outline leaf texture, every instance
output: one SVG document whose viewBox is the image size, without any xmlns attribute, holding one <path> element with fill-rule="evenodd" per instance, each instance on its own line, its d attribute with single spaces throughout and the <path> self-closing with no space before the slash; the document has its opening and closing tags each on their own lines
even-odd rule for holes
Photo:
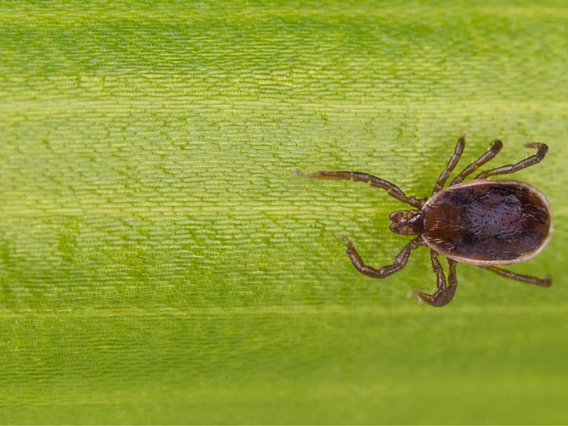
<svg viewBox="0 0 568 426">
<path fill-rule="evenodd" d="M 0 334 L 0 420 L 4 423 L 159 423 L 318 423 L 553 424 L 567 421 L 568 293 L 565 276 L 568 139 L 568 7 L 562 1 L 439 2 L 353 1 L 145 2 L 4 1 L 0 5 Z M 310 181 L 291 171 L 354 170 L 372 173 L 397 184 L 408 194 L 426 198 L 464 130 L 469 134 L 461 168 L 478 158 L 497 137 L 506 145 L 493 166 L 519 161 L 531 153 L 522 146 L 526 138 L 550 145 L 545 161 L 514 176 L 538 187 L 549 197 L 555 216 L 555 236 L 544 253 L 515 271 L 554 278 L 553 288 L 544 289 L 509 281 L 473 266 L 458 265 L 459 286 L 456 301 L 440 310 L 418 305 L 406 293 L 435 287 L 427 250 L 417 250 L 404 270 L 380 282 L 355 272 L 337 235 L 349 236 L 369 264 L 389 265 L 407 240 L 388 231 L 388 213 L 405 207 L 380 190 L 352 182 Z"/>
</svg>

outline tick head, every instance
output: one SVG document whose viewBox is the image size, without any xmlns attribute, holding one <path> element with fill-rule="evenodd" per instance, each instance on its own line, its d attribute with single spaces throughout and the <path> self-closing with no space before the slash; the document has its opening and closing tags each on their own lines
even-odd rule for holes
<svg viewBox="0 0 568 426">
<path fill-rule="evenodd" d="M 390 230 L 395 233 L 403 235 L 417 235 L 423 232 L 424 226 L 423 214 L 419 211 L 413 210 L 399 210 L 390 214 L 390 218 L 391 222 L 390 226 Z"/>
</svg>

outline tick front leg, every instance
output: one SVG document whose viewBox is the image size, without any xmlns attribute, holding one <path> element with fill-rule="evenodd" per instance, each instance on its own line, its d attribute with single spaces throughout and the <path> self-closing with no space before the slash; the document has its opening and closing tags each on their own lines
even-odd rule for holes
<svg viewBox="0 0 568 426">
<path fill-rule="evenodd" d="M 491 142 L 490 149 L 486 152 L 473 163 L 468 166 L 458 175 L 451 181 L 450 186 L 460 183 L 469 175 L 475 171 L 480 167 L 488 162 L 492 159 L 502 150 L 503 144 L 500 140 L 495 140 Z"/>
<path fill-rule="evenodd" d="M 449 286 L 446 285 L 446 281 L 443 270 L 437 258 L 439 256 L 435 251 L 431 250 L 431 260 L 433 269 L 437 276 L 437 288 L 436 292 L 430 294 L 430 293 L 419 292 L 417 296 L 419 300 L 423 301 L 435 307 L 440 307 L 448 304 L 453 300 L 457 288 L 456 261 L 448 259 L 449 267 Z"/>
<path fill-rule="evenodd" d="M 414 197 L 408 197 L 402 190 L 392 183 L 369 174 L 359 172 L 343 171 L 323 171 L 312 173 L 305 175 L 300 172 L 294 171 L 298 175 L 313 179 L 336 180 L 348 180 L 365 182 L 374 187 L 377 187 L 386 190 L 389 195 L 416 208 L 421 209 L 422 205 L 425 203 L 426 199 L 420 200 Z"/>
<path fill-rule="evenodd" d="M 421 242 L 421 238 L 420 236 L 412 240 L 406 245 L 395 259 L 392 265 L 388 265 L 378 269 L 365 265 L 361 257 L 355 248 L 353 244 L 348 238 L 341 236 L 340 238 L 347 243 L 347 248 L 346 252 L 356 269 L 363 274 L 375 278 L 384 278 L 397 272 L 403 268 L 407 263 L 411 253 L 411 251 L 419 246 Z"/>
<path fill-rule="evenodd" d="M 503 174 L 512 174 L 536 164 L 538 164 L 545 156 L 548 150 L 548 146 L 546 144 L 528 141 L 525 143 L 525 147 L 537 149 L 537 153 L 517 163 L 504 166 L 481 173 L 474 179 L 484 179 L 488 177 Z"/>
<path fill-rule="evenodd" d="M 492 266 L 479 266 L 482 268 L 493 272 L 503 277 L 527 283 L 545 287 L 551 287 L 552 283 L 551 279 L 538 278 L 533 276 L 520 274 L 515 272 L 500 268 Z"/>
<path fill-rule="evenodd" d="M 433 189 L 433 194 L 434 194 L 442 189 L 444 184 L 458 163 L 461 156 L 464 150 L 465 144 L 465 134 L 459 138 L 455 148 L 454 152 L 449 161 L 446 167 L 442 172 L 439 177 Z"/>
</svg>

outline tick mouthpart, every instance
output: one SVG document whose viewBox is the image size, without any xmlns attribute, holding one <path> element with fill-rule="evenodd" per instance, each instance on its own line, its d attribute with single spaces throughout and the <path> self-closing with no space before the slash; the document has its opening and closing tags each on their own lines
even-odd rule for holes
<svg viewBox="0 0 568 426">
<path fill-rule="evenodd" d="M 391 213 L 389 217 L 391 221 L 390 228 L 391 231 L 397 234 L 404 235 L 417 235 L 423 232 L 424 228 L 424 222 L 423 215 L 421 212 L 414 210 L 399 210 Z"/>
</svg>

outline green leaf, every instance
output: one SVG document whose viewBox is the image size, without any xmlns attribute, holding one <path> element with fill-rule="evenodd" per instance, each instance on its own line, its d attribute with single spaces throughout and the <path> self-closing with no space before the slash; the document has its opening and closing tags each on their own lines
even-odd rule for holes
<svg viewBox="0 0 568 426">
<path fill-rule="evenodd" d="M 0 5 L 0 215 L 0 419 L 1 423 L 161 423 L 321 423 L 550 424 L 567 422 L 568 282 L 564 273 L 567 235 L 568 93 L 568 5 L 562 1 L 468 2 L 464 1 L 184 2 L 3 1 Z M 426 198 L 464 130 L 469 135 L 461 167 L 479 157 L 496 137 L 506 144 L 493 166 L 519 161 L 531 153 L 522 146 L 526 138 L 550 145 L 545 161 L 514 176 L 538 187 L 549 197 L 555 216 L 555 236 L 542 255 L 511 270 L 554 278 L 553 288 L 545 289 L 510 281 L 470 265 L 458 265 L 459 288 L 455 301 L 441 310 L 418 304 L 407 292 L 435 288 L 427 250 L 418 248 L 404 270 L 382 281 L 359 275 L 346 256 L 339 235 L 349 236 L 369 265 L 389 265 L 408 239 L 388 232 L 388 213 L 404 206 L 380 190 L 352 182 L 311 181 L 294 175 L 291 170 L 354 170 L 372 173 L 397 184 L 408 194 Z"/>
</svg>

